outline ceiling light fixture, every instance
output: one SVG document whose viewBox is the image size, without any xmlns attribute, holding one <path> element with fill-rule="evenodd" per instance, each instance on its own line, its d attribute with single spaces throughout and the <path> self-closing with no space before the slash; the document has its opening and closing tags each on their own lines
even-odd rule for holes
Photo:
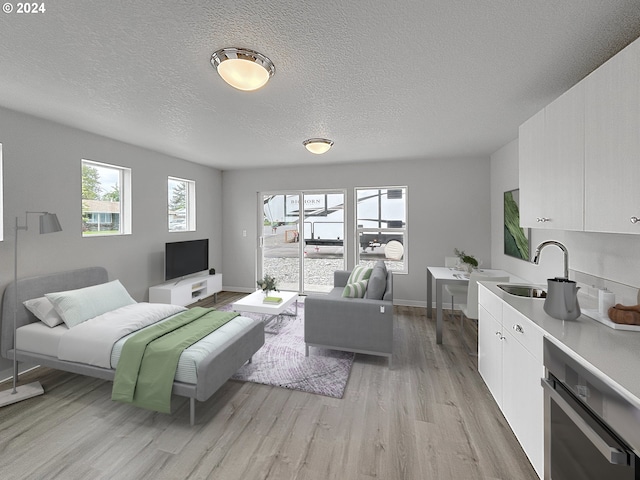
<svg viewBox="0 0 640 480">
<path fill-rule="evenodd" d="M 326 152 L 333 146 L 334 142 L 330 140 L 322 138 L 312 138 L 304 141 L 303 140 L 303 144 L 309 152 L 316 154 L 322 154 Z"/>
<path fill-rule="evenodd" d="M 237 89 L 244 91 L 251 91 L 256 90 L 263 86 L 275 74 L 275 66 L 271 60 L 264 55 L 250 49 L 236 48 L 224 48 L 213 53 L 211 59 L 211 63 L 218 73 L 228 84 Z"/>
</svg>

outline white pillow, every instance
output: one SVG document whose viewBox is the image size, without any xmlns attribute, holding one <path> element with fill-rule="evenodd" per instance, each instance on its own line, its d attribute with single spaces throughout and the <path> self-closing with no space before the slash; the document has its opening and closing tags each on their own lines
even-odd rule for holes
<svg viewBox="0 0 640 480">
<path fill-rule="evenodd" d="M 118 279 L 110 282 L 75 290 L 45 294 L 45 297 L 50 300 L 56 311 L 61 317 L 66 325 L 71 328 L 91 318 L 127 305 L 136 303 L 119 281 Z"/>
<path fill-rule="evenodd" d="M 53 305 L 45 296 L 28 300 L 23 302 L 24 306 L 40 320 L 48 326 L 53 327 L 63 323 L 63 321 L 59 314 L 55 310 Z"/>
</svg>

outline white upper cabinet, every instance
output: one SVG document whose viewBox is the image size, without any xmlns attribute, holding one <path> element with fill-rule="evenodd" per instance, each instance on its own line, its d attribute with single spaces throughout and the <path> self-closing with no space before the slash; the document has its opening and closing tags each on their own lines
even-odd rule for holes
<svg viewBox="0 0 640 480">
<path fill-rule="evenodd" d="M 543 109 L 520 126 L 519 131 L 519 177 L 520 199 L 520 224 L 524 227 L 542 228 L 546 225 L 535 221 L 542 218 L 543 214 L 545 198 L 548 193 L 544 183 L 544 178 L 542 172 L 542 165 L 544 161 L 544 142 L 545 110 Z M 544 215 L 552 215 L 548 211 Z"/>
<path fill-rule="evenodd" d="M 640 233 L 640 122 L 640 38 L 519 127 L 520 157 L 519 168 L 521 225 L 525 227 L 619 233 Z"/>
<path fill-rule="evenodd" d="M 584 186 L 584 85 L 579 83 L 535 115 L 521 126 L 519 132 L 519 179 L 521 206 L 521 225 L 525 227 L 572 230 L 583 230 L 584 226 L 583 192 Z"/>
<path fill-rule="evenodd" d="M 640 40 L 637 40 L 586 78 L 585 143 L 585 231 L 624 233 L 640 233 L 640 203 Z"/>
</svg>

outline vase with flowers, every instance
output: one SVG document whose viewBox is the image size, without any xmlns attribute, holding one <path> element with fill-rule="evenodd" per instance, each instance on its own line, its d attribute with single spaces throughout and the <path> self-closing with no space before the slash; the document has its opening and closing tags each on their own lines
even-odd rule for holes
<svg viewBox="0 0 640 480">
<path fill-rule="evenodd" d="M 456 248 L 454 250 L 454 254 L 458 257 L 459 261 L 459 268 L 466 271 L 470 273 L 475 269 L 479 268 L 479 263 L 477 259 L 472 255 L 467 254 L 463 251 Z"/>
<path fill-rule="evenodd" d="M 277 287 L 277 282 L 274 276 L 266 275 L 263 278 L 257 281 L 257 286 L 264 292 L 265 297 L 269 297 L 271 291 L 279 291 Z"/>
</svg>

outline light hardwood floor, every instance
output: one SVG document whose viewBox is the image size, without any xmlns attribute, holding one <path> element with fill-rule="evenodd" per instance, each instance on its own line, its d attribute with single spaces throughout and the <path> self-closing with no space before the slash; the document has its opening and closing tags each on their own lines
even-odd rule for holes
<svg viewBox="0 0 640 480">
<path fill-rule="evenodd" d="M 435 320 L 426 318 L 424 308 L 395 307 L 394 369 L 388 370 L 385 358 L 357 355 L 343 400 L 255 384 L 229 381 L 207 402 L 197 403 L 196 426 L 189 427 L 188 401 L 176 397 L 173 416 L 156 413 L 110 401 L 110 382 L 42 368 L 21 377 L 21 382 L 40 380 L 47 394 L 0 409 L 0 476 L 3 480 L 26 479 L 198 479 L 243 480 L 336 479 L 359 480 L 478 479 L 533 480 L 537 477 L 478 373 L 475 358 L 468 356 L 459 342 L 455 323 L 445 320 L 444 345 L 435 344 Z M 234 301 L 238 294 L 220 293 L 218 305 Z"/>
</svg>

